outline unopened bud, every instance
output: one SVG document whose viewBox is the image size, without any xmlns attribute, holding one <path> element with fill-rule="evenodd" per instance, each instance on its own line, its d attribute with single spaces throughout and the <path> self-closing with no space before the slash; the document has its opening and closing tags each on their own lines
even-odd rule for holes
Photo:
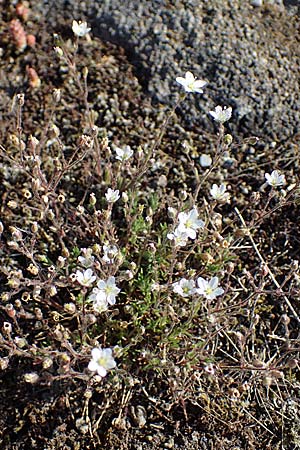
<svg viewBox="0 0 300 450">
<path fill-rule="evenodd" d="M 89 68 L 85 67 L 83 69 L 83 77 L 86 78 L 87 78 L 88 74 L 88 69 Z"/>
<path fill-rule="evenodd" d="M 129 198 L 127 192 L 125 191 L 123 192 L 122 193 L 122 200 L 124 203 L 128 203 Z"/>
<path fill-rule="evenodd" d="M 58 48 L 57 46 L 53 48 L 56 54 L 60 57 L 64 56 L 63 55 L 63 51 L 59 46 Z"/>
<path fill-rule="evenodd" d="M 96 193 L 92 193 L 90 194 L 89 205 L 92 207 L 96 205 L 97 201 L 95 194 Z"/>
<path fill-rule="evenodd" d="M 61 90 L 59 89 L 54 89 L 52 94 L 53 98 L 56 103 L 59 103 L 61 99 Z"/>
<path fill-rule="evenodd" d="M 233 139 L 232 135 L 228 134 L 227 133 L 224 137 L 224 143 L 229 146 L 232 144 L 233 140 Z"/>
</svg>

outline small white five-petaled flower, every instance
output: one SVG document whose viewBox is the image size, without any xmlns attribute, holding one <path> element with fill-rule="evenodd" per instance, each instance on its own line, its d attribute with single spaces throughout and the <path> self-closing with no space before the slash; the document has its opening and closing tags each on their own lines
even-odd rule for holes
<svg viewBox="0 0 300 450">
<path fill-rule="evenodd" d="M 124 162 L 130 159 L 134 152 L 133 151 L 130 147 L 130 146 L 127 145 L 123 148 L 116 147 L 115 149 L 116 155 L 117 153 L 116 159 L 121 160 L 119 161 Z"/>
<path fill-rule="evenodd" d="M 120 190 L 114 190 L 110 188 L 108 188 L 107 192 L 105 194 L 106 199 L 108 203 L 114 203 L 120 198 L 119 191 Z"/>
<path fill-rule="evenodd" d="M 190 71 L 186 71 L 185 78 L 181 77 L 176 77 L 176 82 L 183 86 L 185 90 L 185 92 L 192 93 L 203 93 L 202 87 L 203 88 L 207 83 L 207 82 L 203 80 L 197 80 L 194 76 Z"/>
<path fill-rule="evenodd" d="M 88 268 L 83 272 L 79 270 L 76 271 L 76 278 L 78 282 L 79 283 L 83 286 L 88 287 L 90 287 L 96 279 L 96 277 L 93 273 L 92 269 Z"/>
<path fill-rule="evenodd" d="M 214 119 L 216 121 L 220 123 L 223 123 L 227 121 L 231 118 L 232 112 L 232 108 L 230 107 L 224 107 L 223 110 L 221 106 L 217 106 L 214 111 L 210 111 L 209 113 Z"/>
<path fill-rule="evenodd" d="M 212 278 L 208 281 L 201 277 L 200 276 L 197 280 L 198 287 L 197 292 L 199 294 L 210 300 L 214 300 L 217 297 L 223 294 L 224 292 L 223 288 L 219 287 L 218 286 L 219 282 L 218 277 L 214 277 Z"/>
<path fill-rule="evenodd" d="M 271 174 L 267 173 L 265 173 L 265 176 L 267 183 L 268 184 L 273 187 L 277 187 L 282 186 L 286 184 L 285 176 L 280 173 L 280 171 L 274 170 Z"/>
<path fill-rule="evenodd" d="M 194 294 L 196 292 L 194 280 L 190 280 L 183 278 L 181 280 L 173 284 L 173 291 L 179 295 L 183 297 L 187 297 Z"/>
<path fill-rule="evenodd" d="M 230 194 L 227 192 L 226 191 L 226 185 L 222 184 L 219 187 L 217 184 L 213 184 L 211 190 L 210 188 L 210 193 L 213 198 L 214 199 L 222 203 L 226 203 L 230 198 Z"/>
<path fill-rule="evenodd" d="M 81 22 L 83 21 L 76 22 L 78 21 L 73 20 L 72 25 L 72 30 L 75 35 L 79 37 L 82 37 L 89 33 L 89 31 L 92 29 L 87 27 L 87 22 Z"/>
<path fill-rule="evenodd" d="M 187 243 L 188 239 L 188 235 L 186 232 L 182 232 L 178 230 L 178 227 L 177 227 L 174 232 L 166 234 L 168 239 L 173 241 L 175 247 L 181 246 L 185 246 Z"/>
<path fill-rule="evenodd" d="M 120 290 L 116 285 L 115 282 L 115 278 L 116 277 L 112 276 L 107 279 L 107 281 L 101 280 L 100 279 L 97 283 L 97 288 L 95 288 L 94 287 L 92 296 L 94 301 L 106 300 L 110 305 L 114 305 L 116 302 L 116 296 L 119 294 Z"/>
<path fill-rule="evenodd" d="M 116 362 L 113 357 L 112 354 L 112 349 L 108 348 L 104 349 L 98 348 L 94 348 L 91 352 L 92 356 L 92 360 L 90 362 L 88 366 L 88 369 L 93 372 L 97 372 L 98 376 L 104 377 L 107 375 L 107 371 L 116 367 Z"/>
<path fill-rule="evenodd" d="M 196 232 L 199 228 L 203 228 L 205 224 L 204 223 L 201 219 L 198 219 L 198 212 L 196 208 L 195 207 L 187 213 L 183 212 L 179 213 L 178 216 L 179 223 L 178 228 L 178 232 L 183 233 L 184 233 L 191 239 L 195 239 L 196 237 Z"/>
</svg>

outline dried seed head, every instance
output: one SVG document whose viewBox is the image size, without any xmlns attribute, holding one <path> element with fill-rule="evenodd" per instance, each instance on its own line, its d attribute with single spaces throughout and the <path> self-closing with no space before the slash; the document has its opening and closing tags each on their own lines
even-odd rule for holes
<svg viewBox="0 0 300 450">
<path fill-rule="evenodd" d="M 22 189 L 22 194 L 25 199 L 30 199 L 32 197 L 32 193 L 27 189 Z"/>
<path fill-rule="evenodd" d="M 32 263 L 31 262 L 27 268 L 28 272 L 32 273 L 31 274 L 36 276 L 37 274 L 38 276 L 39 270 L 37 266 L 36 266 Z"/>
<path fill-rule="evenodd" d="M 78 145 L 83 148 L 87 148 L 88 149 L 92 147 L 93 143 L 93 138 L 87 135 L 82 135 L 79 139 Z"/>
<path fill-rule="evenodd" d="M 65 312 L 69 313 L 70 314 L 74 314 L 76 311 L 76 305 L 73 303 L 72 302 L 64 304 L 64 308 Z"/>
<path fill-rule="evenodd" d="M 14 341 L 18 347 L 22 349 L 23 348 L 25 348 L 28 344 L 25 338 L 16 337 L 15 336 Z"/>
<path fill-rule="evenodd" d="M 66 199 L 64 194 L 60 193 L 57 198 L 58 202 L 60 203 L 64 203 Z"/>
<path fill-rule="evenodd" d="M 19 106 L 23 106 L 25 102 L 25 95 L 22 93 L 18 94 L 16 96 L 17 103 Z"/>
<path fill-rule="evenodd" d="M 16 316 L 16 312 L 14 306 L 11 304 L 7 304 L 5 309 L 7 313 L 10 318 L 14 318 Z"/>
<path fill-rule="evenodd" d="M 22 293 L 21 297 L 22 301 L 27 302 L 29 301 L 31 297 L 29 292 L 26 292 L 26 291 Z"/>
<path fill-rule="evenodd" d="M 14 200 L 10 200 L 9 202 L 8 200 L 7 206 L 11 209 L 17 209 L 18 207 L 18 203 Z"/>
<path fill-rule="evenodd" d="M 8 322 L 4 321 L 3 324 L 2 329 L 4 334 L 5 334 L 9 336 L 11 334 L 12 330 L 12 325 Z"/>
<path fill-rule="evenodd" d="M 52 367 L 53 365 L 53 360 L 49 357 L 48 357 L 44 359 L 42 365 L 43 369 L 47 370 L 48 369 Z"/>
<path fill-rule="evenodd" d="M 37 373 L 33 372 L 29 373 L 24 374 L 24 378 L 25 382 L 32 384 L 35 384 L 39 379 L 39 377 Z"/>
<path fill-rule="evenodd" d="M 17 242 L 22 240 L 23 238 L 22 232 L 16 228 L 12 226 L 9 228 L 11 233 L 14 240 L 17 241 Z"/>
<path fill-rule="evenodd" d="M 56 295 L 57 294 L 57 290 L 55 286 L 53 285 L 51 285 L 49 290 L 49 294 L 51 298 L 52 297 Z"/>
<path fill-rule="evenodd" d="M 5 358 L 0 358 L 0 370 L 6 370 L 9 364 L 9 358 L 7 357 L 3 357 Z"/>
<path fill-rule="evenodd" d="M 43 318 L 43 314 L 40 308 L 35 308 L 34 310 L 36 319 L 38 320 L 42 320 Z"/>
</svg>

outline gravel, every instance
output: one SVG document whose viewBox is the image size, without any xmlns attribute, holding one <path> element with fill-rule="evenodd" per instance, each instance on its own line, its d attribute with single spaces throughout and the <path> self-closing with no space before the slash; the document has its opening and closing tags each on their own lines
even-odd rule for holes
<svg viewBox="0 0 300 450">
<path fill-rule="evenodd" d="M 237 0 L 219 0 L 203 1 L 193 0 L 153 1 L 129 0 L 67 1 L 59 0 L 47 6 L 47 2 L 42 2 L 50 25 L 56 28 L 66 19 L 89 20 L 94 35 L 117 44 L 125 49 L 130 62 L 134 65 L 136 75 L 145 92 L 156 102 L 172 105 L 180 88 L 175 81 L 176 77 L 190 70 L 199 78 L 207 80 L 208 84 L 203 95 L 191 95 L 178 112 L 182 117 L 186 129 L 213 131 L 215 126 L 207 113 L 218 104 L 232 106 L 234 115 L 227 127 L 231 132 L 240 137 L 254 135 L 282 143 L 287 140 L 295 138 L 300 126 L 299 63 L 300 59 L 299 6 L 293 1 L 263 1 L 261 6 Z"/>
</svg>

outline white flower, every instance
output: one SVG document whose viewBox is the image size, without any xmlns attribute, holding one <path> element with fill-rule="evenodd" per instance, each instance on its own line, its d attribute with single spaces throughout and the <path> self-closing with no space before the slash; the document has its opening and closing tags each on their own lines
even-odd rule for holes
<svg viewBox="0 0 300 450">
<path fill-rule="evenodd" d="M 88 268 L 83 272 L 79 270 L 77 270 L 75 275 L 77 280 L 81 285 L 86 287 L 90 287 L 96 279 L 96 277 L 93 273 L 92 269 Z"/>
<path fill-rule="evenodd" d="M 221 106 L 217 106 L 215 109 L 215 111 L 210 111 L 209 114 L 213 117 L 215 121 L 222 123 L 226 122 L 227 121 L 231 118 L 232 112 L 232 108 L 230 107 L 222 109 L 222 107 Z"/>
<path fill-rule="evenodd" d="M 212 159 L 210 155 L 206 154 L 201 154 L 200 159 L 200 165 L 203 167 L 210 167 L 212 163 Z"/>
<path fill-rule="evenodd" d="M 283 175 L 281 175 L 280 171 L 274 170 L 271 174 L 265 173 L 265 177 L 267 181 L 268 184 L 273 187 L 277 187 L 282 186 L 285 184 L 286 184 L 285 176 Z"/>
<path fill-rule="evenodd" d="M 212 197 L 216 200 L 220 202 L 225 203 L 230 199 L 230 195 L 227 191 L 226 193 L 226 185 L 222 184 L 219 187 L 217 184 L 213 184 L 211 190 L 210 188 L 210 193 Z"/>
<path fill-rule="evenodd" d="M 113 263 L 114 258 L 118 255 L 118 250 L 117 246 L 113 245 L 103 245 L 104 256 L 102 258 L 103 261 L 109 263 L 109 264 Z"/>
<path fill-rule="evenodd" d="M 104 312 L 108 310 L 108 303 L 106 299 L 107 298 L 102 297 L 102 298 L 97 297 L 97 293 L 94 293 L 90 295 L 88 299 L 92 301 L 93 301 L 93 308 L 95 312 L 100 313 Z M 96 289 L 95 287 L 94 289 Z"/>
<path fill-rule="evenodd" d="M 83 21 L 76 22 L 78 21 L 73 20 L 72 25 L 72 30 L 75 35 L 79 37 L 82 37 L 89 33 L 89 31 L 92 29 L 87 27 L 87 22 L 81 22 Z"/>
<path fill-rule="evenodd" d="M 208 83 L 205 81 L 201 80 L 197 80 L 194 76 L 190 71 L 186 71 L 185 78 L 181 77 L 176 77 L 176 82 L 183 86 L 186 92 L 191 93 L 203 93 L 202 87 L 203 87 Z"/>
<path fill-rule="evenodd" d="M 88 369 L 93 372 L 97 372 L 98 376 L 104 377 L 107 375 L 107 371 L 116 367 L 116 363 L 112 355 L 112 349 L 106 348 L 107 349 L 95 348 L 91 351 L 92 356 L 92 360 L 90 362 L 88 366 Z"/>
<path fill-rule="evenodd" d="M 184 278 L 181 279 L 181 280 L 173 284 L 173 291 L 179 295 L 181 295 L 183 297 L 187 297 L 194 294 L 196 292 L 194 280 L 188 280 Z"/>
<path fill-rule="evenodd" d="M 179 213 L 178 217 L 179 223 L 178 227 L 178 231 L 182 233 L 186 233 L 190 239 L 195 239 L 196 237 L 196 230 L 200 228 L 203 228 L 205 224 L 202 220 L 198 219 L 198 213 L 196 208 L 195 207 L 187 213 L 183 212 Z"/>
<path fill-rule="evenodd" d="M 117 159 L 123 162 L 128 160 L 129 159 L 130 159 L 134 152 L 133 151 L 130 147 L 131 146 L 126 145 L 123 149 L 118 147 L 115 148 L 115 151 L 117 155 L 116 158 Z"/>
<path fill-rule="evenodd" d="M 224 291 L 221 287 L 218 287 L 219 282 L 218 277 L 214 277 L 212 278 L 208 281 L 201 277 L 200 276 L 197 280 L 198 287 L 197 292 L 199 294 L 210 300 L 212 300 L 221 295 L 225 292 Z"/>
<path fill-rule="evenodd" d="M 97 288 L 93 288 L 93 293 L 97 295 L 94 298 L 94 300 L 101 300 L 101 302 L 104 298 L 110 305 L 114 305 L 116 302 L 116 296 L 119 294 L 120 290 L 116 285 L 115 282 L 115 277 L 111 276 L 112 277 L 109 277 L 107 281 L 101 280 L 99 280 L 97 284 Z"/>
<path fill-rule="evenodd" d="M 175 247 L 180 246 L 184 246 L 187 244 L 188 238 L 188 234 L 185 232 L 180 232 L 177 227 L 174 232 L 170 233 L 167 234 L 167 238 L 174 241 L 174 245 Z"/>
<path fill-rule="evenodd" d="M 92 266 L 96 257 L 92 256 L 92 249 L 88 248 L 89 249 L 83 248 L 82 247 L 81 251 L 83 254 L 83 256 L 79 256 L 78 259 L 78 260 L 83 267 L 88 268 Z"/>
<path fill-rule="evenodd" d="M 120 197 L 119 192 L 119 190 L 114 190 L 110 188 L 109 187 L 105 195 L 107 202 L 112 203 L 116 202 Z"/>
</svg>

